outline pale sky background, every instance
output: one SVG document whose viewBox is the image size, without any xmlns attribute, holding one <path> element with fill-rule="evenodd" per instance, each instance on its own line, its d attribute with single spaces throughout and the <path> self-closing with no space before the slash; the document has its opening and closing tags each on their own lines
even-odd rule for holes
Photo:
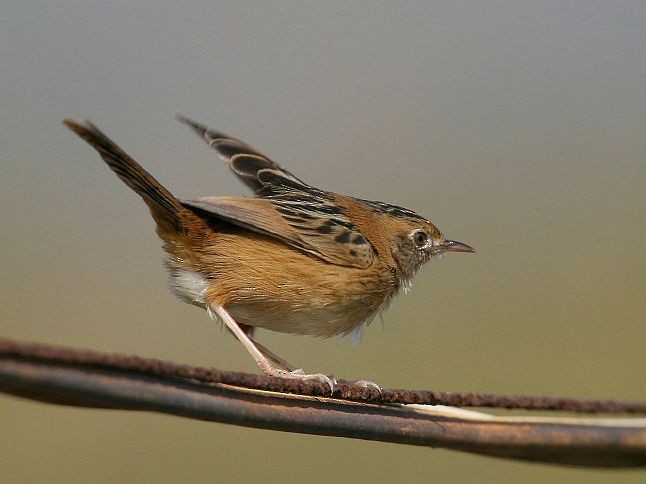
<svg viewBox="0 0 646 484">
<path fill-rule="evenodd" d="M 324 2 L 209 2 L 10 2 L 0 6 L 0 213 L 3 224 L 1 337 L 147 356 L 232 370 L 257 371 L 252 360 L 234 339 L 225 335 L 199 310 L 177 301 L 167 292 L 161 253 L 146 206 L 109 171 L 91 149 L 61 126 L 62 118 L 91 119 L 179 197 L 246 193 L 245 189 L 199 139 L 172 118 L 178 112 L 248 141 L 307 181 L 322 188 L 403 205 L 426 215 L 448 236 L 474 245 L 477 255 L 450 255 L 420 271 L 411 294 L 397 299 L 381 324 L 372 324 L 358 348 L 328 340 L 261 332 L 260 341 L 310 371 L 372 380 L 386 387 L 646 400 L 646 250 L 646 2 Z M 197 482 L 266 480 L 323 482 L 351 478 L 374 482 L 500 482 L 501 478 L 526 482 L 644 482 L 645 472 L 600 472 L 516 463 L 440 450 L 255 430 L 157 415 L 55 407 L 0 396 L 0 469 L 9 482 Z"/>
</svg>

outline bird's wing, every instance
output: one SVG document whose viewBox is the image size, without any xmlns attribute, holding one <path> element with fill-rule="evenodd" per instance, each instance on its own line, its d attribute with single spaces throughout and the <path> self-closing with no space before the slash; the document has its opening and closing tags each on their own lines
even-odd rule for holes
<svg viewBox="0 0 646 484">
<path fill-rule="evenodd" d="M 318 196 L 302 191 L 284 187 L 265 198 L 228 197 L 224 196 L 208 197 L 181 201 L 185 206 L 207 215 L 215 217 L 246 229 L 274 237 L 293 247 L 331 263 L 344 266 L 363 268 L 371 266 L 375 257 L 374 251 L 370 243 L 347 217 L 342 208 L 334 204 L 332 200 L 326 197 L 327 192 L 319 192 Z M 262 170 L 260 180 L 267 175 Z"/>
<path fill-rule="evenodd" d="M 229 165 L 232 171 L 254 190 L 257 198 L 229 197 L 207 197 L 181 201 L 185 206 L 244 228 L 274 237 L 296 248 L 334 264 L 367 269 L 373 262 L 375 254 L 370 243 L 346 215 L 344 209 L 335 203 L 333 194 L 311 187 L 244 142 L 208 128 L 189 119 L 178 116 L 179 120 L 188 125 L 212 147 Z"/>
<path fill-rule="evenodd" d="M 177 115 L 177 119 L 181 122 L 188 125 L 214 149 L 221 158 L 228 163 L 231 170 L 247 185 L 256 192 L 264 186 L 258 179 L 258 174 L 261 170 L 270 169 L 281 174 L 281 179 L 297 185 L 306 185 L 302 181 L 246 143 L 220 132 L 216 131 L 182 116 Z"/>
</svg>

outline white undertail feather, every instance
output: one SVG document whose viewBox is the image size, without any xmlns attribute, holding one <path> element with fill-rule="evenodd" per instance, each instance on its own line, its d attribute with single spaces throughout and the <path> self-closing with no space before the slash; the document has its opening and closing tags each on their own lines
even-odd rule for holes
<svg viewBox="0 0 646 484">
<path fill-rule="evenodd" d="M 205 294 L 208 287 L 208 281 L 206 277 L 194 271 L 180 269 L 171 270 L 169 285 L 171 292 L 181 299 L 194 305 L 203 306 L 207 306 L 206 301 Z"/>
</svg>

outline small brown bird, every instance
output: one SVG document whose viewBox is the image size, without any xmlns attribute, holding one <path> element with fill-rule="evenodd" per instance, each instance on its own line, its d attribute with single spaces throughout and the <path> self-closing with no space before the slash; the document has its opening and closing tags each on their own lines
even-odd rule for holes
<svg viewBox="0 0 646 484">
<path fill-rule="evenodd" d="M 423 263 L 446 252 L 474 252 L 469 245 L 446 239 L 431 222 L 410 210 L 382 202 L 357 199 L 312 187 L 245 143 L 180 116 L 180 121 L 190 126 L 226 161 L 233 172 L 256 193 L 254 197 L 219 196 L 182 200 L 175 197 L 133 159 L 91 123 L 80 124 L 66 119 L 64 123 L 92 146 L 115 173 L 146 202 L 156 223 L 167 257 L 171 291 L 182 300 L 205 309 L 213 319 L 223 322 L 249 352 L 263 372 L 269 375 L 294 378 L 323 380 L 333 388 L 333 380 L 322 374 L 307 374 L 284 360 L 253 339 L 255 327 L 283 332 L 328 337 L 336 335 L 355 335 L 389 304 L 394 296 L 409 289 L 414 275 Z"/>
</svg>

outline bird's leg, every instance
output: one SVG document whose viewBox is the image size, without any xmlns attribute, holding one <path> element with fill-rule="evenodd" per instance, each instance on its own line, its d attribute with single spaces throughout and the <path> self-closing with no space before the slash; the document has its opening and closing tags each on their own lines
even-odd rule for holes
<svg viewBox="0 0 646 484">
<path fill-rule="evenodd" d="M 293 365 L 277 355 L 263 345 L 252 338 L 253 331 L 245 331 L 245 332 L 261 352 L 277 366 L 295 375 L 302 374 L 303 370 Z M 382 391 L 379 385 L 369 380 L 336 380 L 336 383 L 341 383 L 352 387 L 356 387 L 364 389 L 372 389 L 379 393 L 380 397 L 382 395 Z"/>
<path fill-rule="evenodd" d="M 290 372 L 297 373 L 302 370 L 290 363 L 285 360 L 274 353 L 265 346 L 258 342 L 254 339 L 250 338 L 256 346 L 267 358 L 271 360 L 279 367 L 285 370 Z"/>
<path fill-rule="evenodd" d="M 254 336 L 256 328 L 252 326 L 238 323 L 238 325 L 242 330 L 256 346 L 261 353 L 275 364 L 276 366 L 293 374 L 304 374 L 303 370 L 288 362 L 274 353 L 265 346 L 254 339 Z M 382 391 L 379 385 L 369 380 L 350 380 L 340 379 L 334 381 L 337 383 L 347 385 L 351 387 L 357 387 L 362 389 L 366 389 L 370 388 L 382 395 Z"/>
<path fill-rule="evenodd" d="M 256 327 L 239 323 L 238 325 L 246 335 L 247 335 L 260 351 L 264 355 L 273 362 L 276 366 L 288 371 L 297 371 L 298 368 L 277 355 L 256 340 L 254 338 Z"/>
<path fill-rule="evenodd" d="M 213 319 L 217 316 L 243 345 L 254 359 L 262 371 L 267 375 L 305 380 L 321 381 L 329 385 L 332 394 L 334 391 L 334 380 L 327 376 L 322 374 L 305 374 L 302 370 L 298 370 L 284 360 L 260 345 L 263 350 L 259 349 L 258 344 L 254 342 L 236 322 L 226 309 L 216 304 L 210 303 L 206 306 L 209 314 Z"/>
</svg>

